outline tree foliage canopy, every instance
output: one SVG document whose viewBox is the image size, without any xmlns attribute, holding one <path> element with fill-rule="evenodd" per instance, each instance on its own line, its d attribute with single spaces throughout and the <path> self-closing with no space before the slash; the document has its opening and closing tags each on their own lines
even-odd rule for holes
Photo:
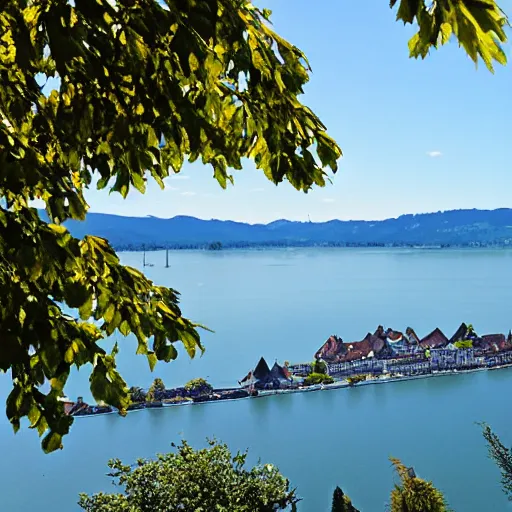
<svg viewBox="0 0 512 512">
<path fill-rule="evenodd" d="M 338 486 L 334 489 L 332 501 L 331 512 L 359 512 L 352 504 L 350 498 L 344 494 L 341 488 Z"/>
<path fill-rule="evenodd" d="M 267 178 L 276 184 L 285 180 L 302 191 L 325 184 L 328 166 L 335 173 L 341 151 L 316 115 L 298 100 L 311 71 L 303 53 L 270 29 L 268 10 L 259 10 L 247 0 L 20 0 L 1 3 L 0 20 L 0 321 L 1 331 L 0 370 L 12 372 L 13 388 L 7 400 L 7 415 L 16 430 L 25 415 L 43 438 L 44 451 L 58 449 L 72 422 L 59 402 L 72 366 L 92 365 L 90 384 L 93 396 L 125 412 L 130 400 L 129 390 L 116 368 L 117 345 L 109 355 L 99 343 L 117 330 L 123 335 L 134 334 L 138 341 L 137 353 L 146 356 L 150 366 L 177 358 L 176 342 L 181 342 L 191 357 L 203 350 L 196 325 L 182 316 L 176 291 L 155 285 L 139 271 L 123 265 L 106 240 L 91 236 L 75 240 L 61 224 L 68 219 L 84 220 L 88 207 L 83 193 L 97 176 L 97 187 L 126 196 L 132 187 L 143 193 L 150 178 L 162 187 L 168 174 L 179 172 L 185 159 L 211 165 L 214 177 L 224 189 L 232 179 L 228 169 L 242 169 L 242 159 L 251 157 Z M 411 54 L 424 56 L 429 48 L 453 32 L 472 57 L 480 54 L 489 67 L 492 59 L 505 62 L 498 43 L 504 39 L 505 18 L 492 0 L 443 0 L 428 10 L 422 0 L 401 0 L 397 17 L 406 22 L 419 21 L 420 36 Z M 42 85 L 50 77 L 59 77 L 60 87 L 45 96 Z M 50 222 L 43 222 L 30 201 L 42 200 Z M 78 318 L 64 314 L 62 304 L 77 312 Z"/>
<path fill-rule="evenodd" d="M 118 460 L 111 461 L 109 465 L 118 484 L 124 488 L 124 494 L 110 494 L 100 493 L 92 496 L 82 495 L 79 504 L 87 512 L 159 512 L 179 510 L 183 512 L 209 511 L 244 512 L 271 512 L 293 507 L 297 501 L 294 491 L 289 489 L 289 483 L 274 466 L 269 464 L 256 466 L 250 469 L 245 468 L 246 454 L 242 453 L 232 456 L 227 446 L 212 441 L 208 448 L 195 451 L 185 441 L 177 448 L 177 452 L 163 455 L 152 461 L 140 460 L 135 468 L 124 465 Z"/>
<path fill-rule="evenodd" d="M 504 493 L 507 495 L 508 499 L 512 501 L 512 449 L 506 447 L 502 442 L 497 434 L 487 425 L 483 425 L 483 435 L 488 445 L 489 457 L 495 462 L 499 469 L 501 474 L 501 482 Z"/>
<path fill-rule="evenodd" d="M 407 467 L 397 459 L 391 457 L 391 461 L 400 479 L 400 483 L 396 485 L 391 494 L 390 512 L 449 512 L 445 499 L 442 493 L 434 487 L 432 483 L 414 476 L 409 475 L 409 471 Z"/>
<path fill-rule="evenodd" d="M 205 379 L 201 378 L 195 378 L 197 379 L 193 379 L 186 383 L 185 388 L 188 391 L 196 391 L 209 392 L 213 390 L 213 389 L 212 385 L 208 383 Z"/>
<path fill-rule="evenodd" d="M 453 35 L 471 58 L 477 64 L 479 56 L 490 71 L 494 70 L 493 66 L 494 62 L 505 64 L 508 60 L 501 44 L 508 40 L 505 29 L 509 24 L 507 17 L 494 0 L 438 0 L 431 2 L 424 0 L 389 0 L 392 8 L 398 3 L 397 19 L 407 23 L 417 23 L 419 30 L 409 41 L 410 57 L 425 58 L 432 48 L 437 48 L 447 43 Z"/>
</svg>

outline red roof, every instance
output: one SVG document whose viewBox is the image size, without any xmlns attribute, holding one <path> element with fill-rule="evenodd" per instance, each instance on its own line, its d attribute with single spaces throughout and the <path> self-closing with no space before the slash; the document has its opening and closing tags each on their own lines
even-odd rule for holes
<svg viewBox="0 0 512 512">
<path fill-rule="evenodd" d="M 386 346 L 386 340 L 374 334 L 368 333 L 363 340 L 355 342 L 345 343 L 339 338 L 335 336 L 331 336 L 317 352 L 315 355 L 316 358 L 321 358 L 329 362 L 346 362 L 366 358 L 373 351 L 374 355 L 378 353 Z"/>
<path fill-rule="evenodd" d="M 339 353 L 343 351 L 343 341 L 335 335 L 331 335 L 328 339 L 316 353 L 315 355 L 315 359 L 321 358 L 327 361 L 334 360 Z"/>
<path fill-rule="evenodd" d="M 357 342 L 345 343 L 343 353 L 339 354 L 337 358 L 337 362 L 348 362 L 368 357 L 372 351 L 375 355 L 382 350 L 386 345 L 385 341 L 379 337 L 368 333 L 366 337 L 361 341 Z"/>
<path fill-rule="evenodd" d="M 425 348 L 438 348 L 446 346 L 448 343 L 448 339 L 440 329 L 436 327 L 436 329 L 423 338 L 420 342 L 420 345 Z"/>
<path fill-rule="evenodd" d="M 481 337 L 483 348 L 488 348 L 492 350 L 502 351 L 505 350 L 512 350 L 512 344 L 507 341 L 504 334 L 488 334 Z"/>
<path fill-rule="evenodd" d="M 398 331 L 395 331 L 391 329 L 389 329 L 386 331 L 386 335 L 390 340 L 395 341 L 397 341 L 401 339 L 403 337 L 403 333 Z"/>
</svg>

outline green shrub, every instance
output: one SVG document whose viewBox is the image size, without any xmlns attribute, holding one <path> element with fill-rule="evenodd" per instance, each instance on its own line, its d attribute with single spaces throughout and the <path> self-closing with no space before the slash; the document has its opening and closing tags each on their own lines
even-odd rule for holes
<svg viewBox="0 0 512 512">
<path fill-rule="evenodd" d="M 464 341 L 459 341 L 454 343 L 454 346 L 458 349 L 468 349 L 473 347 L 473 341 L 471 340 L 462 340 Z"/>
<path fill-rule="evenodd" d="M 366 380 L 366 375 L 355 375 L 355 376 L 347 378 L 347 381 L 351 387 L 355 385 L 358 383 Z"/>
<path fill-rule="evenodd" d="M 185 385 L 185 389 L 190 392 L 191 391 L 199 391 L 210 392 L 214 389 L 213 388 L 205 379 L 201 378 L 196 378 L 198 379 L 193 379 L 190 381 Z"/>
<path fill-rule="evenodd" d="M 304 380 L 304 385 L 308 386 L 312 385 L 321 384 L 330 384 L 334 382 L 334 380 L 331 376 L 320 373 L 311 373 L 311 374 L 307 376 Z"/>
</svg>

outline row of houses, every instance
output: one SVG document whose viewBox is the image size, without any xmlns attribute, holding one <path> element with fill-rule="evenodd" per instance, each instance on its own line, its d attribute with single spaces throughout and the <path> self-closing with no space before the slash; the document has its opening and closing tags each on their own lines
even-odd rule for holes
<svg viewBox="0 0 512 512">
<path fill-rule="evenodd" d="M 409 326 L 404 333 L 379 326 L 374 333 L 368 333 L 361 341 L 345 343 L 342 339 L 333 334 L 315 354 L 315 359 L 325 361 L 330 375 L 339 377 L 366 374 L 376 375 L 397 373 L 405 375 L 414 375 L 453 369 L 466 369 L 495 366 L 512 363 L 512 334 L 492 334 L 480 336 L 476 333 L 472 325 L 462 323 L 450 339 L 438 327 L 421 339 Z M 290 373 L 297 375 L 305 375 L 311 371 L 310 365 L 289 366 Z"/>
<path fill-rule="evenodd" d="M 330 364 L 344 363 L 371 358 L 384 359 L 391 359 L 401 357 L 423 357 L 425 353 L 434 349 L 444 349 L 450 352 L 471 348 L 477 356 L 512 350 L 512 332 L 506 337 L 502 334 L 477 335 L 472 326 L 473 325 L 462 323 L 453 336 L 449 339 L 438 327 L 421 339 L 412 328 L 408 327 L 404 333 L 379 326 L 373 334 L 369 333 L 360 341 L 346 343 L 340 338 L 335 335 L 330 336 L 315 354 L 315 359 L 320 359 Z"/>
<path fill-rule="evenodd" d="M 421 339 L 410 326 L 403 332 L 379 326 L 373 334 L 369 333 L 360 341 L 346 343 L 335 335 L 330 336 L 315 354 L 315 361 L 323 361 L 326 365 L 327 373 L 334 377 L 344 377 L 365 374 L 369 374 L 377 376 L 382 374 L 419 375 L 440 371 L 493 367 L 512 363 L 512 332 L 507 337 L 503 334 L 478 335 L 471 324 L 462 323 L 450 339 L 438 327 Z M 275 389 L 297 385 L 303 377 L 312 372 L 313 363 L 305 363 L 280 366 L 276 361 L 271 369 L 262 357 L 256 368 L 239 382 L 241 386 L 256 389 Z"/>
</svg>

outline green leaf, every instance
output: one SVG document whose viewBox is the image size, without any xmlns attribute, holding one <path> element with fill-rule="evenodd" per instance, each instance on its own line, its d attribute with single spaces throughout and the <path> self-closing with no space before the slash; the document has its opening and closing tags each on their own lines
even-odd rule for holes
<svg viewBox="0 0 512 512">
<path fill-rule="evenodd" d="M 56 233 L 61 234 L 61 235 L 67 233 L 67 229 L 64 226 L 55 224 L 48 224 L 48 227 L 53 231 Z"/>
<path fill-rule="evenodd" d="M 190 53 L 189 56 L 189 66 L 192 73 L 193 71 L 193 73 L 199 69 L 199 62 L 196 56 L 192 53 Z"/>
<path fill-rule="evenodd" d="M 62 449 L 62 436 L 56 432 L 52 432 L 43 438 L 42 445 L 43 449 L 45 453 L 50 453 L 58 449 Z"/>
<path fill-rule="evenodd" d="M 131 331 L 130 325 L 129 325 L 128 321 L 124 320 L 120 323 L 119 328 L 119 330 L 123 336 L 127 336 Z"/>
<path fill-rule="evenodd" d="M 92 294 L 89 294 L 88 297 L 84 303 L 80 306 L 79 310 L 80 318 L 83 320 L 87 320 L 91 317 L 92 313 L 93 305 L 93 300 L 94 298 Z"/>
<path fill-rule="evenodd" d="M 150 370 L 153 371 L 156 365 L 157 361 L 157 357 L 155 353 L 153 352 L 149 352 L 147 355 L 147 359 L 149 364 Z"/>
<path fill-rule="evenodd" d="M 138 191 L 144 194 L 146 190 L 146 185 L 144 177 L 136 173 L 133 173 L 131 177 L 132 177 L 132 183 Z"/>
</svg>

